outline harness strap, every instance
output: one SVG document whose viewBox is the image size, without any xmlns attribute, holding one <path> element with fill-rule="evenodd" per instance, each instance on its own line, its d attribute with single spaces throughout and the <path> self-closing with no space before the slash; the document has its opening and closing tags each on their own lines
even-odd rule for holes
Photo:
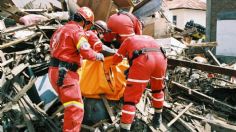
<svg viewBox="0 0 236 132">
<path fill-rule="evenodd" d="M 129 59 L 129 65 L 131 66 L 134 59 L 138 58 L 139 56 L 145 53 L 150 52 L 162 52 L 163 54 L 164 56 L 164 54 L 160 48 L 144 48 L 139 50 L 135 50 L 134 49 L 133 54 L 131 59 Z"/>
<path fill-rule="evenodd" d="M 135 106 L 135 103 L 131 102 L 124 102 L 124 105 L 131 105 Z"/>
<path fill-rule="evenodd" d="M 76 72 L 79 67 L 76 63 L 70 63 L 63 61 L 62 61 L 58 59 L 53 57 L 52 59 L 51 57 L 50 66 L 56 67 L 60 67 L 58 66 L 63 67 L 64 67 L 68 70 L 75 72 Z"/>
</svg>

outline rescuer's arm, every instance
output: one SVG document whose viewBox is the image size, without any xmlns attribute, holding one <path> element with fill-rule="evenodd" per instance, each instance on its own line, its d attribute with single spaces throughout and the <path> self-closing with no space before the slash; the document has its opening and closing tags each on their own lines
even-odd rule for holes
<svg viewBox="0 0 236 132">
<path fill-rule="evenodd" d="M 128 52 L 127 51 L 128 41 L 124 41 L 121 45 L 117 52 L 117 54 L 116 52 L 113 58 L 113 64 L 115 64 L 115 65 L 121 62 L 125 56 L 126 56 Z"/>
<path fill-rule="evenodd" d="M 78 44 L 77 42 L 76 47 L 80 54 L 84 59 L 93 60 L 104 60 L 104 56 L 100 53 L 96 53 L 93 49 L 90 48 L 90 45 L 87 40 L 84 36 L 81 36 L 78 40 Z"/>
</svg>

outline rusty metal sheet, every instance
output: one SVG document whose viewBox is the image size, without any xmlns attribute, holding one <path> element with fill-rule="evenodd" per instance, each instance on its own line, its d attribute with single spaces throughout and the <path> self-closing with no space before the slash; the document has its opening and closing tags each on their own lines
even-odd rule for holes
<svg viewBox="0 0 236 132">
<path fill-rule="evenodd" d="M 168 65 L 175 66 L 179 66 L 186 67 L 190 68 L 197 69 L 208 72 L 213 73 L 217 73 L 225 75 L 234 76 L 236 76 L 236 70 L 228 68 L 221 67 L 207 64 L 203 64 L 194 62 L 187 61 L 185 60 L 181 60 L 168 58 Z"/>
</svg>

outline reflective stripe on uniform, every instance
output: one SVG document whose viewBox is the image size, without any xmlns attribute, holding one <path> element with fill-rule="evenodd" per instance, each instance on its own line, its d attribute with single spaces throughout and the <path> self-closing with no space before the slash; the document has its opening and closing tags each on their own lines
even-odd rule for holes
<svg viewBox="0 0 236 132">
<path fill-rule="evenodd" d="M 77 49 L 80 49 L 81 46 L 85 44 L 89 44 L 86 38 L 85 37 L 81 37 L 78 42 L 76 46 Z"/>
<path fill-rule="evenodd" d="M 103 42 L 99 41 L 98 41 L 94 43 L 94 47 L 98 44 Z"/>
<path fill-rule="evenodd" d="M 119 36 L 124 37 L 128 37 L 136 35 L 134 34 L 136 33 L 133 33 L 129 34 L 119 34 Z"/>
<path fill-rule="evenodd" d="M 151 98 L 155 101 L 164 101 L 164 97 L 160 98 L 153 98 L 155 97 Z"/>
<path fill-rule="evenodd" d="M 145 83 L 149 82 L 149 80 L 142 80 L 132 79 L 128 78 L 127 81 L 132 82 Z"/>
<path fill-rule="evenodd" d="M 165 79 L 165 77 L 157 78 L 152 76 L 151 78 L 155 79 L 156 80 L 161 80 Z"/>
<path fill-rule="evenodd" d="M 63 105 L 65 108 L 70 106 L 74 106 L 82 109 L 84 108 L 84 106 L 81 102 L 77 101 L 68 101 L 70 102 L 63 103 Z"/>
<path fill-rule="evenodd" d="M 122 114 L 123 113 L 131 115 L 134 115 L 135 113 L 136 112 L 125 111 L 127 110 L 122 110 Z"/>
</svg>

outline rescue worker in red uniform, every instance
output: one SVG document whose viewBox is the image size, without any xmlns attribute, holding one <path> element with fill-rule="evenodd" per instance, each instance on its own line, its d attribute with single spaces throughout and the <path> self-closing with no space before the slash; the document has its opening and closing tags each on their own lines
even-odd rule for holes
<svg viewBox="0 0 236 132">
<path fill-rule="evenodd" d="M 101 52 L 105 55 L 111 55 L 115 53 L 115 50 L 110 48 L 103 44 L 102 39 L 104 38 L 104 34 L 108 33 L 109 31 L 107 27 L 107 26 L 106 22 L 105 22 L 101 20 L 97 20 L 99 21 L 95 21 L 95 23 L 91 30 L 89 30 L 85 32 L 88 39 L 88 41 L 92 49 L 97 52 Z"/>
<path fill-rule="evenodd" d="M 49 78 L 52 85 L 58 94 L 59 97 L 65 108 L 64 113 L 64 119 L 63 132 L 79 132 L 81 127 L 81 123 L 83 119 L 84 109 L 79 83 L 79 77 L 76 71 L 81 65 L 82 59 L 97 60 L 103 60 L 104 56 L 100 53 L 97 53 L 91 49 L 86 37 L 84 30 L 90 29 L 90 28 L 94 21 L 94 14 L 89 8 L 85 7 L 81 7 L 72 17 L 70 21 L 62 27 L 56 30 L 52 37 L 50 41 L 51 55 L 51 61 L 49 69 Z"/>
<path fill-rule="evenodd" d="M 122 110 L 122 115 L 120 125 L 122 131 L 129 131 L 132 123 L 134 119 L 136 109 L 135 105 L 139 102 L 148 82 L 150 82 L 151 86 L 152 94 L 152 104 L 155 109 L 155 113 L 153 117 L 152 123 L 155 128 L 159 128 L 161 121 L 161 114 L 163 106 L 164 98 L 163 87 L 164 89 L 164 81 L 167 65 L 167 60 L 164 53 L 162 49 L 156 42 L 152 37 L 144 35 L 136 35 L 135 24 L 127 15 L 117 13 L 109 17 L 107 24 L 109 29 L 111 29 L 112 33 L 119 38 L 120 42 L 122 43 L 116 54 L 114 56 L 113 63 L 118 64 L 124 57 L 128 58 L 130 65 L 127 81 L 126 87 L 124 93 L 124 104 Z"/>
<path fill-rule="evenodd" d="M 104 34 L 104 44 L 105 44 L 110 47 L 113 47 L 118 49 L 120 45 L 120 42 L 123 41 L 124 38 L 135 35 L 135 34 L 140 35 L 142 34 L 142 25 L 141 21 L 138 20 L 133 14 L 123 11 L 119 11 L 118 14 L 122 15 L 120 16 L 125 16 L 120 20 L 116 20 L 120 22 L 120 23 L 123 22 L 127 25 L 124 26 L 131 27 L 132 27 L 132 31 L 130 28 L 126 28 L 122 27 L 119 25 L 114 25 L 114 30 L 120 30 L 120 33 L 122 33 L 118 36 L 115 34 L 108 33 Z"/>
</svg>

